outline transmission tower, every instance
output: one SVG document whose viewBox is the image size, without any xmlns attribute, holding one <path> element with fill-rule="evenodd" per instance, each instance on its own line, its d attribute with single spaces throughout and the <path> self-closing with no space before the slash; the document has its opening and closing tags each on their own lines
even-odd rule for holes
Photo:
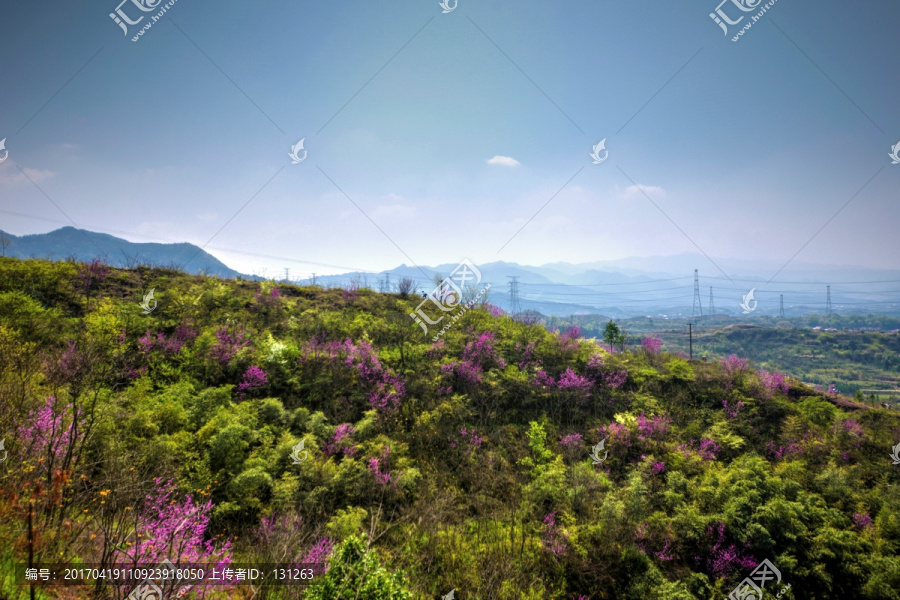
<svg viewBox="0 0 900 600">
<path fill-rule="evenodd" d="M 785 317 L 784 305 L 783 298 L 783 294 L 781 294 L 780 297 L 780 307 L 779 316 L 783 318 Z"/>
<path fill-rule="evenodd" d="M 701 303 L 699 281 L 698 271 L 699 270 L 695 269 L 694 276 L 694 299 L 692 311 L 692 317 L 696 315 L 699 310 L 699 316 L 703 316 Z"/>
<path fill-rule="evenodd" d="M 510 313 L 514 315 L 522 311 L 519 303 L 518 286 L 517 276 L 506 276 L 512 280 L 508 283 L 510 299 L 509 298 L 510 306 Z"/>
<path fill-rule="evenodd" d="M 709 291 L 710 290 L 708 314 L 712 317 L 715 313 L 713 293 L 713 289 L 710 285 Z"/>
<path fill-rule="evenodd" d="M 289 282 L 290 281 L 289 276 L 289 268 L 285 268 L 285 282 Z"/>
<path fill-rule="evenodd" d="M 316 274 L 314 271 L 312 274 L 312 285 L 315 286 L 316 284 Z"/>
<path fill-rule="evenodd" d="M 826 286 L 827 291 L 826 302 L 826 316 L 830 316 L 832 313 L 832 306 L 830 289 L 830 285 Z"/>
<path fill-rule="evenodd" d="M 385 276 L 384 285 L 385 289 L 383 290 L 387 293 L 391 293 L 390 274 L 386 272 Z"/>
</svg>

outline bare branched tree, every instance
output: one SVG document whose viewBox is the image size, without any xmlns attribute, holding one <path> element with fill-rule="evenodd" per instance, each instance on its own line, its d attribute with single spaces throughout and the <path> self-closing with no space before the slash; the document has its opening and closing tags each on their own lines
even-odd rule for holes
<svg viewBox="0 0 900 600">
<path fill-rule="evenodd" d="M 407 298 L 411 294 L 415 294 L 417 291 L 417 285 L 414 279 L 410 277 L 402 277 L 399 281 L 397 286 L 398 292 L 402 298 Z"/>
</svg>

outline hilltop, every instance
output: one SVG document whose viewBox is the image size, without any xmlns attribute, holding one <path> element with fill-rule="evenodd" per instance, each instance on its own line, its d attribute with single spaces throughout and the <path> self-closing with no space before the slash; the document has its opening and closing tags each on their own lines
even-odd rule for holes
<svg viewBox="0 0 900 600">
<path fill-rule="evenodd" d="M 196 245 L 188 243 L 136 243 L 110 235 L 67 226 L 47 233 L 18 236 L 0 231 L 0 242 L 4 256 L 24 259 L 39 258 L 88 262 L 99 260 L 111 266 L 123 268 L 141 266 L 182 269 L 190 273 L 211 275 L 226 278 L 234 278 L 242 275 Z"/>
<path fill-rule="evenodd" d="M 900 469 L 888 456 L 900 439 L 900 414 L 862 407 L 734 355 L 702 363 L 667 352 L 651 337 L 632 349 L 612 352 L 585 338 L 576 326 L 558 333 L 516 321 L 491 304 L 472 304 L 435 343 L 410 317 L 421 297 L 222 279 L 157 268 L 119 269 L 88 263 L 0 258 L 0 422 L 9 456 L 0 470 L 0 556 L 0 597 L 20 598 L 27 592 L 12 585 L 12 564 L 44 561 L 104 564 L 171 561 L 203 564 L 304 562 L 320 564 L 304 599 L 435 599 L 455 588 L 458 599 L 565 599 L 685 600 L 723 598 L 767 559 L 781 575 L 764 588 L 775 597 L 893 599 L 900 588 Z M 205 598 L 251 598 L 250 586 L 212 587 Z M 301 598 L 295 586 L 263 586 L 258 598 Z M 79 597 L 125 597 L 129 589 L 81 588 Z M 72 597 L 72 588 L 49 588 L 37 597 Z"/>
</svg>

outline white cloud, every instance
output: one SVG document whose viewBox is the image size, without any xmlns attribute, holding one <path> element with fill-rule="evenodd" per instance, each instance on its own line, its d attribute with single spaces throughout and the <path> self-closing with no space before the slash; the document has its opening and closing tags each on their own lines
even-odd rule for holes
<svg viewBox="0 0 900 600">
<path fill-rule="evenodd" d="M 29 181 L 28 179 L 36 183 L 40 181 L 54 177 L 57 173 L 47 170 L 26 168 L 21 171 L 14 169 L 10 166 L 0 171 L 0 184 L 12 184 Z M 22 172 L 24 170 L 24 176 Z"/>
<path fill-rule="evenodd" d="M 399 204 L 393 204 L 391 205 L 385 205 L 377 207 L 373 213 L 376 217 L 395 218 L 408 218 L 413 216 L 417 213 L 415 207 Z"/>
<path fill-rule="evenodd" d="M 486 161 L 488 164 L 495 165 L 499 165 L 511 167 L 515 167 L 520 165 L 520 162 L 513 158 L 505 156 L 498 155 Z"/>
<path fill-rule="evenodd" d="M 666 191 L 660 186 L 655 186 L 639 184 L 628 186 L 621 195 L 622 198 L 627 199 L 643 197 L 648 195 L 651 199 L 666 198 Z"/>
</svg>

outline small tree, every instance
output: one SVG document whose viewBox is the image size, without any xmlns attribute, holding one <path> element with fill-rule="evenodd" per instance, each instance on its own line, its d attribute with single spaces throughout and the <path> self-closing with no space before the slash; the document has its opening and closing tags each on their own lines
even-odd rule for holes
<svg viewBox="0 0 900 600">
<path fill-rule="evenodd" d="M 614 344 L 624 344 L 624 336 L 617 324 L 610 320 L 606 325 L 604 329 L 603 338 L 609 347 L 611 352 L 612 352 Z"/>
<path fill-rule="evenodd" d="M 329 568 L 326 574 L 315 578 L 305 594 L 305 600 L 332 600 L 356 598 L 370 600 L 409 600 L 411 596 L 404 576 L 399 573 L 391 573 L 381 565 L 375 551 L 367 546 L 363 540 L 351 534 L 335 551 L 329 562 Z"/>
<path fill-rule="evenodd" d="M 414 294 L 416 292 L 417 286 L 414 280 L 410 277 L 402 277 L 398 283 L 398 292 L 402 298 L 407 298 L 410 294 Z"/>
</svg>

